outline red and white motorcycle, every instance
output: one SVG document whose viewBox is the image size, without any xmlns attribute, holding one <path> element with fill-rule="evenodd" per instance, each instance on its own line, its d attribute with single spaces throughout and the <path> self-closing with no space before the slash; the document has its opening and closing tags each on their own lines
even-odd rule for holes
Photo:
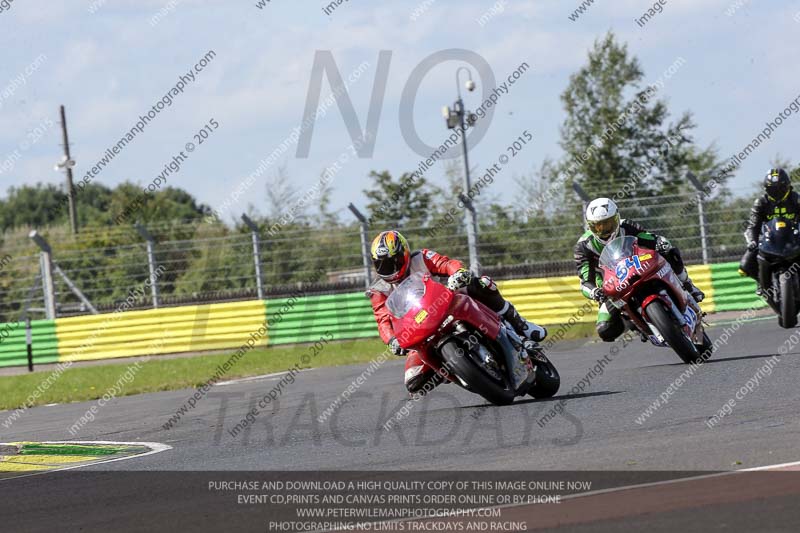
<svg viewBox="0 0 800 533">
<path fill-rule="evenodd" d="M 607 305 L 616 307 L 633 326 L 655 346 L 670 346 L 686 364 L 710 358 L 713 346 L 704 328 L 700 306 L 684 288 L 669 263 L 657 251 L 640 247 L 636 237 L 624 236 L 613 240 L 607 244 L 600 257 L 599 264 L 603 274 L 603 291 L 607 298 Z"/>
<path fill-rule="evenodd" d="M 430 274 L 415 273 L 398 285 L 385 303 L 391 314 L 395 334 L 402 347 L 418 351 L 423 361 L 446 379 L 482 396 L 491 403 L 505 405 L 512 403 L 515 397 L 528 394 L 536 398 L 552 397 L 558 390 L 561 379 L 555 367 L 548 359 L 539 345 L 529 354 L 523 346 L 522 340 L 509 325 L 502 321 L 496 313 L 461 291 L 453 291 L 432 279 Z"/>
</svg>

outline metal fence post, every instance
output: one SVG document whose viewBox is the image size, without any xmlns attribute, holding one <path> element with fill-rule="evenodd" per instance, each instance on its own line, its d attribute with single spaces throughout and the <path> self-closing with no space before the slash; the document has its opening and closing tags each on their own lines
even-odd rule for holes
<svg viewBox="0 0 800 533">
<path fill-rule="evenodd" d="M 348 207 L 360 223 L 360 236 L 362 251 L 362 255 L 365 277 L 365 284 L 366 288 L 370 287 L 372 283 L 372 268 L 370 256 L 369 241 L 369 230 L 368 221 L 364 215 L 355 207 L 353 203 L 349 203 Z"/>
<path fill-rule="evenodd" d="M 697 205 L 700 229 L 700 234 L 702 257 L 703 264 L 708 264 L 709 260 L 709 255 L 706 228 L 706 222 L 703 201 L 703 186 L 692 172 L 687 172 L 687 178 L 697 191 Z"/>
<path fill-rule="evenodd" d="M 241 218 L 251 231 L 251 234 L 253 246 L 253 254 L 255 266 L 255 274 L 256 278 L 258 299 L 263 300 L 265 299 L 261 266 L 260 251 L 259 228 L 246 214 L 242 214 Z"/>
<path fill-rule="evenodd" d="M 63 271 L 58 264 L 54 263 L 54 269 L 57 274 L 61 277 L 69 289 L 76 295 L 86 308 L 88 308 L 92 314 L 99 314 L 97 310 L 88 299 Z"/>
<path fill-rule="evenodd" d="M 154 239 L 144 226 L 138 222 L 134 224 L 137 231 L 142 237 L 145 240 L 148 260 L 148 265 L 151 284 L 151 291 L 153 304 L 153 308 L 157 309 L 159 305 L 159 301 L 158 278 L 156 272 L 156 264 L 154 250 Z"/>
<path fill-rule="evenodd" d="M 41 250 L 40 257 L 40 266 L 42 278 L 44 304 L 45 306 L 45 315 L 47 319 L 56 319 L 56 309 L 55 290 L 53 278 L 52 259 L 52 251 L 49 244 L 35 229 L 29 233 L 29 238 L 33 240 Z"/>
<path fill-rule="evenodd" d="M 704 207 L 702 195 L 698 193 L 697 197 L 698 203 L 698 212 L 700 228 L 700 232 L 703 264 L 709 264 L 709 255 L 707 238 L 706 227 L 706 221 L 704 211 Z"/>
<path fill-rule="evenodd" d="M 468 250 L 470 266 L 470 271 L 477 276 L 481 274 L 481 267 L 478 254 L 477 233 L 477 213 L 473 202 L 465 193 L 459 193 L 459 199 L 464 206 L 466 214 L 465 220 L 467 232 Z"/>
<path fill-rule="evenodd" d="M 33 362 L 32 339 L 31 320 L 29 316 L 25 316 L 26 338 L 26 344 L 27 356 L 28 368 L 29 372 L 33 372 L 34 368 Z"/>
<path fill-rule="evenodd" d="M 583 208 L 582 217 L 583 217 L 585 213 L 589 203 L 591 202 L 591 198 L 585 191 L 578 182 L 573 182 L 572 187 L 575 192 L 579 197 L 581 199 Z"/>
</svg>

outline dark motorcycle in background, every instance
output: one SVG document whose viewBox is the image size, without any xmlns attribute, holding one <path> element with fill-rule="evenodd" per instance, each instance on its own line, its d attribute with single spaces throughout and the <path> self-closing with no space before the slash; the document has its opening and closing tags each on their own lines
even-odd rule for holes
<svg viewBox="0 0 800 533">
<path fill-rule="evenodd" d="M 798 309 L 800 309 L 800 278 L 797 273 L 800 268 L 800 232 L 796 221 L 779 218 L 775 218 L 763 224 L 759 244 L 758 264 L 759 268 L 759 282 L 769 306 L 778 314 L 780 326 L 788 329 L 797 326 Z"/>
</svg>

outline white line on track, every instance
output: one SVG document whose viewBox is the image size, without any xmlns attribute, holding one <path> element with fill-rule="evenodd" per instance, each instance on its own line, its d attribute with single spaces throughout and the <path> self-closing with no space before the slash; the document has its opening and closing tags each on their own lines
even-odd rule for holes
<svg viewBox="0 0 800 533">
<path fill-rule="evenodd" d="M 563 496 L 561 500 L 574 499 L 584 497 L 643 488 L 695 481 L 712 478 L 732 475 L 746 472 L 765 471 L 797 466 L 800 466 L 800 461 L 784 463 L 715 473 L 696 476 L 685 477 L 646 483 L 601 489 Z M 507 508 L 524 506 L 528 504 L 510 504 L 491 508 Z"/>
<path fill-rule="evenodd" d="M 247 377 L 220 382 L 215 384 L 214 386 L 223 386 L 236 384 L 248 382 L 252 381 L 269 380 L 273 380 L 278 379 L 288 373 L 288 369 L 287 371 L 280 372 L 263 375 Z M 297 372 L 298 374 L 313 369 L 302 369 Z"/>
<path fill-rule="evenodd" d="M 800 461 L 795 461 L 797 462 L 793 462 L 764 466 L 760 467 L 756 467 L 738 470 L 733 472 L 750 472 L 768 470 L 785 468 L 792 467 L 800 467 Z"/>
<path fill-rule="evenodd" d="M 740 473 L 749 472 L 773 470 L 792 467 L 800 467 L 800 461 L 792 462 L 721 472 L 703 475 L 672 479 L 653 482 L 601 489 L 563 496 L 561 500 L 567 500 L 644 488 L 681 483 L 732 475 Z M 531 504 L 524 503 L 519 504 L 510 504 L 486 507 L 482 507 L 478 509 L 508 509 L 518 507 L 524 507 Z M 395 523 L 425 520 L 425 518 L 403 518 L 381 522 L 390 524 Z M 322 530 L 309 533 L 322 533 Z"/>
</svg>

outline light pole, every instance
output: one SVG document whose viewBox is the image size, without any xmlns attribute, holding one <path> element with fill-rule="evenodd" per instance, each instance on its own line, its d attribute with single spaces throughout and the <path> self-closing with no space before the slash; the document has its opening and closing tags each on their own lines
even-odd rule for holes
<svg viewBox="0 0 800 533">
<path fill-rule="evenodd" d="M 62 104 L 60 107 L 60 114 L 64 154 L 62 159 L 55 167 L 55 171 L 65 170 L 67 179 L 67 188 L 69 217 L 72 234 L 75 235 L 78 233 L 77 208 L 73 180 L 73 173 L 72 169 L 76 165 L 71 156 L 65 114 L 65 108 Z"/>
<path fill-rule="evenodd" d="M 466 129 L 476 123 L 478 117 L 473 113 L 465 110 L 460 89 L 460 75 L 462 71 L 466 71 L 468 77 L 464 87 L 470 92 L 474 91 L 476 86 L 472 78 L 470 70 L 466 67 L 459 67 L 456 72 L 456 81 L 458 98 L 452 109 L 448 107 L 443 108 L 443 113 L 448 129 L 454 129 L 458 126 L 461 137 L 465 170 L 463 184 L 463 191 L 459 198 L 464 205 L 467 230 L 470 270 L 476 274 L 480 274 L 477 246 L 477 220 L 475 207 L 469 196 L 471 186 Z"/>
</svg>

